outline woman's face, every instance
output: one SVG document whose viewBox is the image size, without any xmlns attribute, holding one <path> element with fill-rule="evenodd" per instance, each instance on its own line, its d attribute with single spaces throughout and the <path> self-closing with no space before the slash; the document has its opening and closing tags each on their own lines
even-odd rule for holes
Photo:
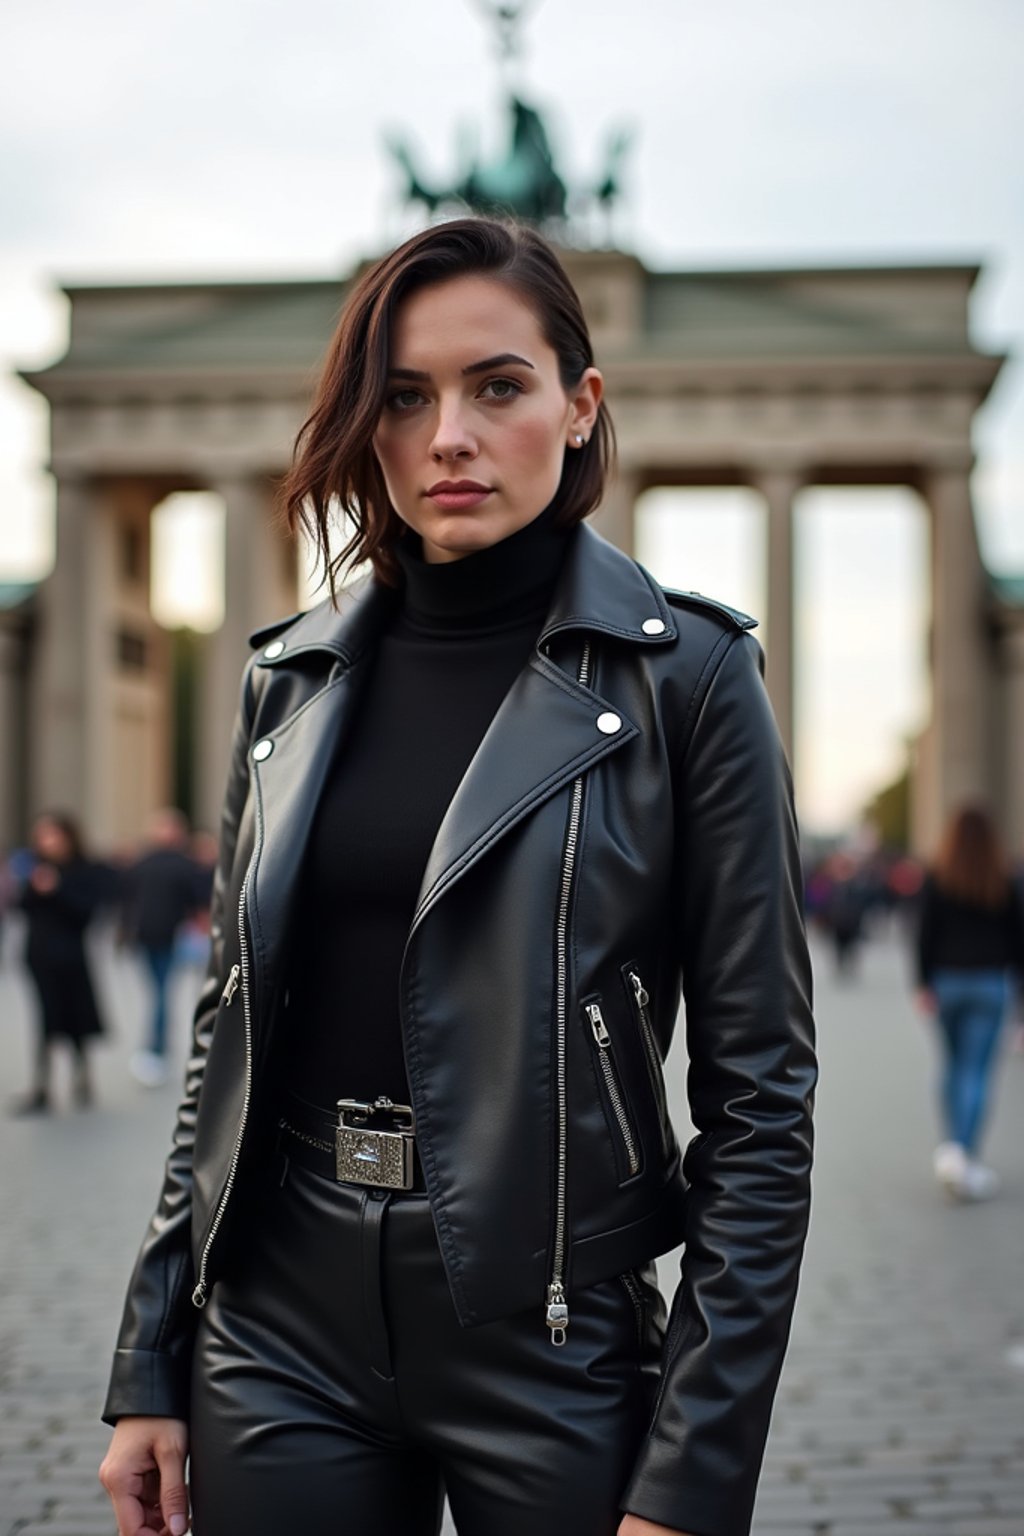
<svg viewBox="0 0 1024 1536">
<path fill-rule="evenodd" d="M 59 824 L 43 816 L 34 825 L 32 843 L 37 856 L 46 861 L 56 863 L 65 862 L 70 856 L 71 849 L 66 834 Z"/>
<path fill-rule="evenodd" d="M 603 389 L 599 371 L 589 368 L 569 394 L 561 384 L 557 355 L 545 340 L 534 312 L 508 286 L 484 276 L 462 276 L 418 290 L 398 307 L 394 324 L 387 399 L 372 441 L 393 508 L 422 537 L 424 557 L 431 562 L 450 561 L 497 543 L 533 520 L 552 499 L 560 482 L 565 451 L 579 451 L 575 436 L 591 437 Z"/>
</svg>

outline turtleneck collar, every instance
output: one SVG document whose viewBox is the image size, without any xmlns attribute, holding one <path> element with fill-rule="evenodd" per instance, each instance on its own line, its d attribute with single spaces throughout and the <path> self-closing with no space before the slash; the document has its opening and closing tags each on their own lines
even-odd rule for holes
<svg viewBox="0 0 1024 1536">
<path fill-rule="evenodd" d="M 395 545 L 395 554 L 404 576 L 403 620 L 419 631 L 465 633 L 494 631 L 508 628 L 532 618 L 542 619 L 547 609 L 571 530 L 552 527 L 557 510 L 552 503 L 533 521 L 492 546 L 450 562 L 428 563 L 423 558 L 421 537 L 410 532 Z"/>
</svg>

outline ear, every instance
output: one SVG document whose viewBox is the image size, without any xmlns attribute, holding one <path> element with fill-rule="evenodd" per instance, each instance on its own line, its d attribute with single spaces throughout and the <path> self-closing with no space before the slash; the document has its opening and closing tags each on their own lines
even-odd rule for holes
<svg viewBox="0 0 1024 1536">
<path fill-rule="evenodd" d="M 604 390 L 603 376 L 598 369 L 592 367 L 585 370 L 570 396 L 570 416 L 567 435 L 568 444 L 572 448 L 584 447 L 593 433 Z M 583 438 L 582 444 L 577 441 L 578 436 Z"/>
</svg>

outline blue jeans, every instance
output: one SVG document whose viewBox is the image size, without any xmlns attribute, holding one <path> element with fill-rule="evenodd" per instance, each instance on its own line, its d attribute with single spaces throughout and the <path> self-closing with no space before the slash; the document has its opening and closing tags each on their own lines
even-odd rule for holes
<svg viewBox="0 0 1024 1536">
<path fill-rule="evenodd" d="M 162 1057 L 166 1055 L 167 1045 L 167 1023 L 169 978 L 174 964 L 174 952 L 171 947 L 163 948 L 143 946 L 143 953 L 153 982 L 154 996 L 149 1049 L 155 1054 Z"/>
<path fill-rule="evenodd" d="M 938 1020 L 944 1053 L 944 1063 L 941 1087 L 941 1109 L 947 1140 L 961 1144 L 971 1154 L 979 1142 L 988 1106 L 996 1044 L 1009 1007 L 1010 985 L 1007 973 L 998 970 L 936 970 L 930 981 L 938 1003 Z"/>
</svg>

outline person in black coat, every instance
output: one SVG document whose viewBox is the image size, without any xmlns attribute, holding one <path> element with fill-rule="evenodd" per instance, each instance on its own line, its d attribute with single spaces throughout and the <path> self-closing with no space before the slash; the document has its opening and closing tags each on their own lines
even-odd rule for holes
<svg viewBox="0 0 1024 1536">
<path fill-rule="evenodd" d="M 146 1048 L 135 1053 L 130 1064 L 133 1075 L 147 1087 L 157 1086 L 166 1080 L 168 1045 L 168 991 L 175 960 L 175 942 L 181 926 L 202 906 L 202 875 L 194 859 L 187 853 L 188 823 L 183 813 L 175 808 L 163 808 L 151 817 L 147 847 L 135 864 L 127 871 L 124 881 L 123 934 L 138 946 L 151 980 L 153 1003 Z"/>
<path fill-rule="evenodd" d="M 43 1113 L 51 1108 L 50 1075 L 53 1042 L 61 1037 L 68 1039 L 74 1052 L 73 1098 L 79 1107 L 89 1106 L 94 1096 L 88 1055 L 89 1041 L 104 1031 L 85 953 L 84 934 L 102 898 L 101 881 L 97 868 L 84 857 L 78 828 L 68 815 L 52 811 L 39 816 L 33 826 L 31 841 L 35 860 L 15 900 L 27 917 L 25 961 L 39 1000 L 32 1086 L 28 1093 L 12 1106 L 15 1114 Z"/>
</svg>

